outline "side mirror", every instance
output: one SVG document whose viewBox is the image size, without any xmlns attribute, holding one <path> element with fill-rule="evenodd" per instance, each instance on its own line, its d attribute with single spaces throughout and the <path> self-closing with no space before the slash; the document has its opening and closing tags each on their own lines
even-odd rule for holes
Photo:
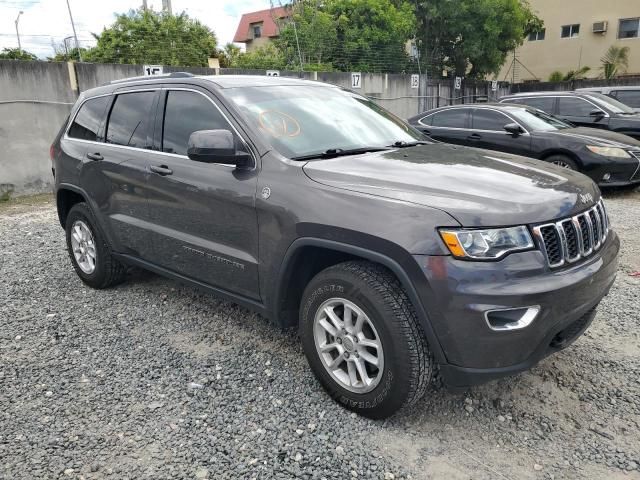
<svg viewBox="0 0 640 480">
<path fill-rule="evenodd" d="M 523 131 L 522 127 L 519 124 L 515 123 L 510 123 L 508 124 L 507 124 L 503 127 L 506 132 L 515 136 L 517 136 L 525 132 Z"/>
<path fill-rule="evenodd" d="M 590 116 L 598 118 L 602 118 L 605 116 L 605 112 L 599 109 L 593 109 L 589 114 Z"/>
<path fill-rule="evenodd" d="M 189 138 L 187 153 L 189 158 L 195 161 L 209 163 L 217 163 L 231 165 L 235 165 L 239 168 L 246 168 L 250 166 L 251 157 L 249 153 L 236 150 L 234 134 L 230 131 L 225 129 L 220 129 L 216 130 L 203 130 L 192 132 Z"/>
</svg>

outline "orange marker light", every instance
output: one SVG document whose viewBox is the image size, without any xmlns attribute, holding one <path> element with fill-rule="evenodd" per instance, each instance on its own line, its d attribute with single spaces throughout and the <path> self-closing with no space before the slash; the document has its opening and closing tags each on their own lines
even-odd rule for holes
<svg viewBox="0 0 640 480">
<path fill-rule="evenodd" d="M 466 256 L 465 252 L 460 243 L 457 237 L 454 233 L 443 231 L 441 231 L 440 234 L 444 241 L 446 245 L 452 254 L 457 257 L 464 257 Z"/>
</svg>

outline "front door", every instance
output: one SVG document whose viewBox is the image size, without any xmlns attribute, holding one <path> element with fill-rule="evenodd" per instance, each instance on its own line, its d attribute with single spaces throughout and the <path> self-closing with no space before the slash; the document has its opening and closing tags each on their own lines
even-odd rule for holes
<svg viewBox="0 0 640 480">
<path fill-rule="evenodd" d="M 564 120 L 566 120 L 578 126 L 582 126 L 607 129 L 609 117 L 603 112 L 602 116 L 591 115 L 596 111 L 602 111 L 602 109 L 596 105 L 583 98 L 566 96 L 562 96 L 558 98 L 558 116 Z"/>
<path fill-rule="evenodd" d="M 477 108 L 472 113 L 472 122 L 468 137 L 472 145 L 480 148 L 527 156 L 531 156 L 531 138 L 529 134 L 524 132 L 520 135 L 515 135 L 505 131 L 504 126 L 511 123 L 518 123 L 509 117 L 498 111 L 482 108 Z"/>
<path fill-rule="evenodd" d="M 148 203 L 153 224 L 151 229 L 155 253 L 153 262 L 172 271 L 204 283 L 259 300 L 258 273 L 258 229 L 255 201 L 257 178 L 257 168 L 250 170 L 238 170 L 233 166 L 189 160 L 187 153 L 188 140 L 192 132 L 202 130 L 225 129 L 232 131 L 240 144 L 241 139 L 208 92 L 194 88 L 169 88 L 163 92 L 158 111 L 161 117 L 156 126 L 157 151 L 153 156 L 150 171 Z"/>
</svg>

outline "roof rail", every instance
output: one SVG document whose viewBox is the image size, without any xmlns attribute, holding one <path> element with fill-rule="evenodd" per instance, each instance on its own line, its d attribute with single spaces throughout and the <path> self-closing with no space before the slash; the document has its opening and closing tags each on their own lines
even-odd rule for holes
<svg viewBox="0 0 640 480">
<path fill-rule="evenodd" d="M 167 74 L 147 76 L 146 75 L 114 80 L 109 83 L 111 84 L 124 83 L 124 82 L 140 80 L 144 79 L 163 78 L 185 78 L 194 77 L 193 73 L 185 72 L 172 72 Z"/>
</svg>

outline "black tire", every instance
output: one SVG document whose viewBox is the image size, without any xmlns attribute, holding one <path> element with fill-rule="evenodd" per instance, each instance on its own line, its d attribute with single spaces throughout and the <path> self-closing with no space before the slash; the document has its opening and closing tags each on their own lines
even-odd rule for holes
<svg viewBox="0 0 640 480">
<path fill-rule="evenodd" d="M 111 254 L 111 250 L 104 237 L 98 227 L 92 213 L 86 203 L 82 202 L 74 205 L 68 213 L 65 225 L 67 248 L 72 264 L 77 274 L 84 283 L 93 288 L 100 289 L 104 289 L 122 282 L 125 278 L 126 272 L 126 267 L 114 258 Z M 93 237 L 96 251 L 95 268 L 92 273 L 86 273 L 79 265 L 74 255 L 71 240 L 72 227 L 78 220 L 82 221 L 90 230 Z"/>
<path fill-rule="evenodd" d="M 367 417 L 377 419 L 389 417 L 401 409 L 410 406 L 422 397 L 430 384 L 434 373 L 434 361 L 428 347 L 424 333 L 417 319 L 414 308 L 396 277 L 383 266 L 364 261 L 349 261 L 325 269 L 313 278 L 304 290 L 300 311 L 300 333 L 305 353 L 312 370 L 330 396 L 349 409 Z M 314 320 L 319 307 L 328 300 L 336 297 L 345 299 L 355 304 L 366 314 L 378 333 L 384 353 L 384 365 L 379 382 L 372 391 L 364 393 L 355 393 L 346 389 L 327 371 L 317 350 L 314 338 Z"/>
<path fill-rule="evenodd" d="M 565 155 L 558 154 L 556 155 L 552 155 L 544 159 L 547 160 L 546 161 L 571 170 L 579 171 L 579 168 L 576 162 L 571 158 Z"/>
</svg>

